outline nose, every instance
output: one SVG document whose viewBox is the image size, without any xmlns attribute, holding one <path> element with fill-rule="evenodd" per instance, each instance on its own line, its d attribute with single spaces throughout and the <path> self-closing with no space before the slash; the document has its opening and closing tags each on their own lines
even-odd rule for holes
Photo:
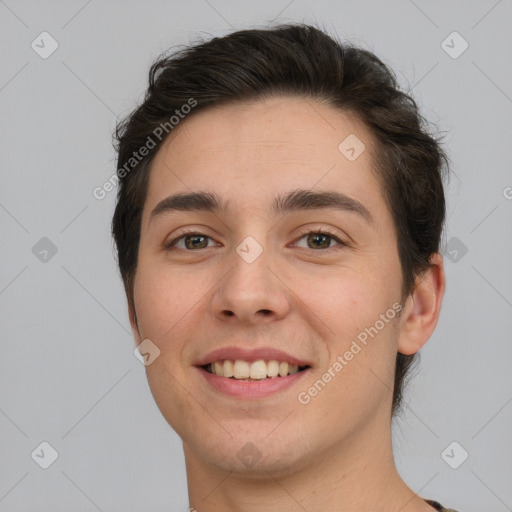
<svg viewBox="0 0 512 512">
<path fill-rule="evenodd" d="M 214 316 L 223 322 L 240 323 L 251 325 L 272 322 L 284 318 L 290 310 L 290 299 L 291 291 L 280 276 L 278 270 L 273 269 L 272 258 L 269 250 L 263 249 L 262 253 L 253 261 L 246 260 L 234 251 L 230 258 L 231 269 L 222 280 L 214 294 L 211 305 Z"/>
</svg>

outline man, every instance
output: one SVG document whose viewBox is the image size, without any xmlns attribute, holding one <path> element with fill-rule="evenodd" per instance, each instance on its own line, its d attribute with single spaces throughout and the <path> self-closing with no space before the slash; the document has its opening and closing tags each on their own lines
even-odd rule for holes
<svg viewBox="0 0 512 512">
<path fill-rule="evenodd" d="M 119 190 L 113 228 L 134 338 L 147 358 L 147 375 L 152 394 L 165 419 L 183 440 L 191 509 L 199 511 L 387 511 L 416 512 L 448 509 L 415 494 L 400 477 L 394 463 L 391 440 L 391 418 L 399 411 L 404 379 L 417 351 L 426 343 L 437 323 L 446 282 L 439 246 L 445 211 L 442 175 L 447 169 L 447 159 L 437 140 L 427 132 L 414 100 L 399 90 L 392 72 L 372 53 L 336 42 L 317 28 L 303 25 L 285 25 L 266 30 L 244 30 L 190 47 L 158 61 L 151 67 L 149 87 L 144 102 L 117 128 Z"/>
</svg>

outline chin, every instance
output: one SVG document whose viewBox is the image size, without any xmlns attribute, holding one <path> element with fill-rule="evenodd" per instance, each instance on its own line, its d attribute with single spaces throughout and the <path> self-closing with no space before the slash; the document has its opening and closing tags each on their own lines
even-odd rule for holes
<svg viewBox="0 0 512 512">
<path fill-rule="evenodd" d="M 231 472 L 253 478 L 269 479 L 269 473 L 273 476 L 284 476 L 294 472 L 303 467 L 307 467 L 310 457 L 302 450 L 297 450 L 298 445 L 305 446 L 297 440 L 293 440 L 289 434 L 265 439 L 271 429 L 262 435 L 239 435 L 232 438 L 225 434 L 221 438 L 209 436 L 213 444 L 205 444 L 206 435 L 185 442 L 185 456 L 191 448 L 194 453 L 194 457 L 199 458 L 202 462 L 223 472 Z"/>
</svg>

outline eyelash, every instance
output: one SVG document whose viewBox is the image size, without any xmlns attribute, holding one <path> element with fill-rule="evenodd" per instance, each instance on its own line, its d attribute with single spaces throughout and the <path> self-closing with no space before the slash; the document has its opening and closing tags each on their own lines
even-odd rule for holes
<svg viewBox="0 0 512 512">
<path fill-rule="evenodd" d="M 338 245 L 324 249 L 310 249 L 318 252 L 322 252 L 324 253 L 339 249 L 343 247 L 348 247 L 349 244 L 339 239 L 336 234 L 332 232 L 328 229 L 305 229 L 307 230 L 301 231 L 300 236 L 295 240 L 297 241 L 307 236 L 312 234 L 325 235 L 329 237 L 339 244 Z M 175 244 L 179 241 L 191 235 L 201 236 L 212 239 L 212 238 L 199 232 L 192 230 L 188 230 L 183 232 L 180 236 L 174 239 L 168 244 L 164 248 L 170 250 L 175 246 Z M 182 250 L 189 252 L 194 252 L 194 250 L 179 248 Z"/>
<path fill-rule="evenodd" d="M 326 228 L 322 229 L 314 229 L 308 228 L 301 232 L 300 236 L 296 239 L 297 241 L 307 236 L 312 234 L 325 235 L 329 237 L 339 244 L 334 246 L 326 249 L 318 249 L 317 252 L 324 252 L 324 253 L 332 251 L 341 249 L 343 247 L 348 247 L 348 243 L 345 242 L 339 239 L 337 235 Z"/>
</svg>

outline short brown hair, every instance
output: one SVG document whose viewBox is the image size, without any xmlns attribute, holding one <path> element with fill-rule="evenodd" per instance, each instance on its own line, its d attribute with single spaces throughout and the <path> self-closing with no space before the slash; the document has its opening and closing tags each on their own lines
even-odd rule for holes
<svg viewBox="0 0 512 512">
<path fill-rule="evenodd" d="M 133 299 L 133 286 L 137 265 L 142 213 L 146 195 L 151 162 L 165 138 L 161 137 L 148 154 L 127 171 L 126 164 L 160 126 L 169 124 L 169 116 L 193 99 L 195 105 L 192 113 L 231 102 L 241 102 L 279 95 L 297 95 L 321 101 L 341 110 L 355 114 L 373 134 L 377 150 L 373 154 L 375 172 L 383 189 L 385 199 L 394 219 L 403 278 L 402 300 L 413 291 L 417 276 L 430 267 L 430 257 L 439 250 L 445 216 L 444 175 L 448 168 L 448 159 L 441 147 L 440 139 L 431 135 L 414 99 L 399 89 L 395 74 L 375 54 L 351 44 L 339 42 L 318 28 L 302 24 L 287 24 L 264 29 L 241 30 L 184 48 L 169 56 L 163 56 L 152 65 L 149 74 L 149 86 L 142 104 L 117 125 L 115 133 L 119 182 L 117 203 L 112 223 L 112 231 L 117 248 L 119 266 L 130 308 L 134 308 Z M 401 405 L 404 381 L 416 356 L 397 353 L 392 411 L 395 416 Z"/>
</svg>

